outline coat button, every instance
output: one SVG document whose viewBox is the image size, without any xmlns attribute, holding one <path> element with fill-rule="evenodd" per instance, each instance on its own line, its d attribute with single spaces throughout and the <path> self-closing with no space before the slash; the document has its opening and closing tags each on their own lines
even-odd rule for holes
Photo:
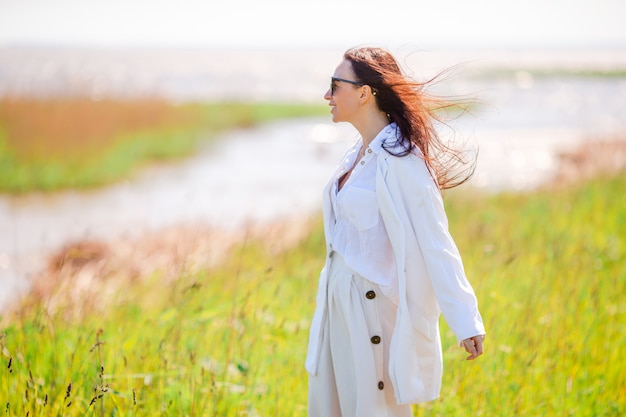
<svg viewBox="0 0 626 417">
<path fill-rule="evenodd" d="M 365 295 L 367 299 L 374 299 L 376 297 L 376 293 L 374 291 L 370 290 L 371 291 L 367 291 Z"/>
<path fill-rule="evenodd" d="M 383 381 L 379 381 L 378 384 L 378 388 L 379 390 L 383 390 L 384 388 L 384 383 Z"/>
<path fill-rule="evenodd" d="M 370 339 L 372 344 L 378 344 L 382 341 L 381 340 L 380 336 L 376 336 L 378 335 L 371 337 L 371 339 Z"/>
</svg>

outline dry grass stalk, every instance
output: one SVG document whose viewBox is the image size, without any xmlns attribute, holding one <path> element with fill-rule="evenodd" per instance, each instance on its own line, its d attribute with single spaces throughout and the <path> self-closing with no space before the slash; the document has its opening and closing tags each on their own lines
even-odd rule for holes
<svg viewBox="0 0 626 417">
<path fill-rule="evenodd" d="M 626 137 L 616 137 L 600 140 L 591 140 L 583 142 L 580 146 L 572 150 L 567 150 L 562 152 L 558 155 L 559 159 L 559 167 L 554 179 L 547 185 L 551 187 L 558 186 L 567 186 L 599 176 L 616 175 L 620 173 L 626 173 Z"/>
<path fill-rule="evenodd" d="M 163 284 L 171 283 L 185 273 L 214 267 L 224 260 L 237 245 L 247 240 L 260 241 L 270 253 L 275 253 L 293 246 L 307 235 L 311 227 L 308 219 L 290 219 L 266 225 L 253 224 L 236 231 L 222 231 L 190 225 L 173 227 L 161 231 L 148 233 L 138 238 L 123 238 L 108 242 L 84 241 L 67 245 L 50 256 L 47 268 L 36 276 L 31 292 L 19 308 L 26 308 L 42 301 L 49 313 L 62 311 L 69 320 L 79 318 L 85 310 L 102 311 L 109 306 L 111 300 L 129 283 L 151 278 L 156 273 Z"/>
<path fill-rule="evenodd" d="M 95 101 L 83 98 L 71 98 L 60 100 L 49 100 L 18 98 L 6 98 L 0 101 L 0 123 L 4 130 L 9 147 L 24 157 L 45 156 L 79 155 L 100 150 L 110 145 L 120 134 L 188 124 L 191 114 L 183 109 L 172 105 L 162 100 L 135 100 L 131 101 L 113 100 Z"/>
</svg>

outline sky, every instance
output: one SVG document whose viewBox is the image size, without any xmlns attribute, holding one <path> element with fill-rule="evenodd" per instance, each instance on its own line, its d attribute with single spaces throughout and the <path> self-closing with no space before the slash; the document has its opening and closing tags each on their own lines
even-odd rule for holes
<svg viewBox="0 0 626 417">
<path fill-rule="evenodd" d="M 306 47 L 351 46 L 356 44 L 470 46 L 626 46 L 626 1 L 622 0 L 402 0 L 150 0 L 0 0 L 0 46 L 32 44 L 94 46 L 153 46 L 274 47 Z"/>
</svg>

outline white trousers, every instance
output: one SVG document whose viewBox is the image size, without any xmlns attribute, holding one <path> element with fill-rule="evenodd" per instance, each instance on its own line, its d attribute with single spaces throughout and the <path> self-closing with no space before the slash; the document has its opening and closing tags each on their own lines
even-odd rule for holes
<svg viewBox="0 0 626 417">
<path fill-rule="evenodd" d="M 397 307 L 383 294 L 378 285 L 367 280 L 346 267 L 342 257 L 334 252 L 331 262 L 328 285 L 328 310 L 324 326 L 318 373 L 314 376 L 309 375 L 309 417 L 411 417 L 411 405 L 397 405 L 388 373 L 390 339 L 394 326 Z"/>
</svg>

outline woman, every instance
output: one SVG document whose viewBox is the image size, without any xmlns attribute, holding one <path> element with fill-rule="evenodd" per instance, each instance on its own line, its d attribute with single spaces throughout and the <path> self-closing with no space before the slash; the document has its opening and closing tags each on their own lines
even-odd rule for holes
<svg viewBox="0 0 626 417">
<path fill-rule="evenodd" d="M 350 122 L 361 136 L 348 152 L 325 189 L 323 206 L 327 256 L 320 278 L 316 311 L 312 321 L 306 367 L 309 374 L 309 417 L 390 417 L 411 416 L 411 404 L 433 400 L 439 396 L 442 373 L 442 356 L 438 319 L 441 312 L 471 361 L 483 353 L 484 328 L 473 290 L 466 277 L 458 250 L 448 231 L 440 190 L 457 185 L 470 177 L 453 176 L 455 162 L 461 162 L 460 155 L 442 144 L 434 127 L 436 102 L 425 94 L 423 87 L 403 75 L 395 59 L 388 51 L 378 48 L 358 48 L 347 51 L 336 69 L 324 98 L 330 103 L 333 122 Z"/>
</svg>

